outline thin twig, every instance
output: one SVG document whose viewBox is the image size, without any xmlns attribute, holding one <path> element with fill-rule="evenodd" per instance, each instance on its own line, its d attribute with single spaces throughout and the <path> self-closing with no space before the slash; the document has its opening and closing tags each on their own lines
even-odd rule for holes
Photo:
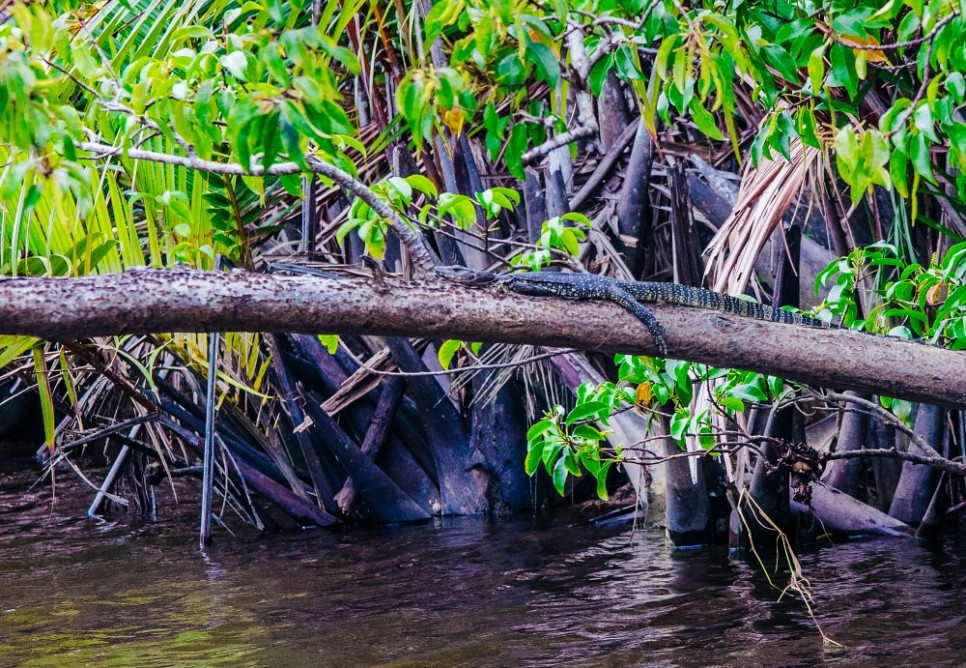
<svg viewBox="0 0 966 668">
<path fill-rule="evenodd" d="M 579 125 L 573 129 L 555 136 L 546 142 L 524 153 L 522 159 L 523 164 L 528 166 L 537 160 L 547 155 L 554 150 L 580 139 L 593 136 L 596 132 L 597 128 L 593 125 Z"/>
<path fill-rule="evenodd" d="M 900 451 L 895 448 L 883 448 L 881 449 L 863 449 L 844 452 L 831 453 L 824 458 L 828 460 L 838 460 L 851 459 L 870 456 L 875 457 L 887 457 L 929 466 L 950 473 L 966 477 L 966 464 L 944 458 L 919 455 L 913 453 Z"/>
<path fill-rule="evenodd" d="M 553 352 L 530 356 L 524 359 L 511 362 L 486 364 L 476 364 L 454 369 L 419 372 L 387 371 L 373 368 L 360 359 L 348 348 L 344 348 L 349 357 L 360 366 L 360 369 L 379 376 L 406 377 L 453 375 L 467 372 L 520 367 L 533 362 L 575 352 L 573 349 L 560 349 Z"/>
<path fill-rule="evenodd" d="M 946 25 L 956 18 L 960 16 L 960 12 L 956 11 L 937 22 L 929 32 L 918 38 L 911 39 L 906 41 L 882 44 L 865 44 L 855 43 L 832 32 L 834 40 L 854 50 L 873 51 L 896 50 L 909 47 L 916 46 L 930 40 Z"/>
</svg>

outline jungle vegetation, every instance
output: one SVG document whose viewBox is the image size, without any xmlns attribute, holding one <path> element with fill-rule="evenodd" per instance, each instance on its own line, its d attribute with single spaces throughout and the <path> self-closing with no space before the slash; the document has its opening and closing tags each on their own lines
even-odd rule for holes
<svg viewBox="0 0 966 668">
<path fill-rule="evenodd" d="M 447 0 L 419 1 L 52 0 L 0 3 L 0 267 L 4 317 L 0 367 L 40 397 L 49 469 L 97 448 L 116 463 L 101 489 L 112 502 L 151 509 L 151 488 L 174 476 L 196 474 L 205 422 L 204 381 L 216 373 L 218 492 L 225 512 L 259 527 L 412 521 L 437 515 L 530 510 L 567 498 L 605 497 L 627 478 L 676 546 L 703 545 L 730 533 L 734 544 L 754 544 L 757 532 L 793 537 L 810 509 L 826 530 L 935 535 L 944 517 L 964 504 L 966 372 L 960 350 L 966 347 L 966 24 L 958 1 Z M 439 287 L 434 264 L 495 271 L 586 270 L 626 279 L 677 282 L 800 309 L 860 334 L 749 322 L 692 309 L 656 306 L 676 359 L 661 359 L 633 319 L 615 306 L 501 295 L 459 286 Z M 222 331 L 215 369 L 206 353 L 212 331 Z M 111 487 L 122 469 L 129 486 Z"/>
</svg>

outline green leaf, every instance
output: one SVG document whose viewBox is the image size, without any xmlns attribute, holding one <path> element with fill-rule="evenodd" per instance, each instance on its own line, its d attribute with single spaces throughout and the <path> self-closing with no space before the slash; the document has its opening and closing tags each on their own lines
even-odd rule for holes
<svg viewBox="0 0 966 668">
<path fill-rule="evenodd" d="M 525 473 L 529 476 L 534 475 L 538 468 L 542 459 L 543 451 L 543 440 L 539 441 L 531 441 L 524 464 Z"/>
<path fill-rule="evenodd" d="M 366 250 L 372 257 L 379 260 L 383 259 L 386 245 L 385 228 L 384 230 L 385 222 L 381 220 L 369 220 L 362 223 L 359 227 L 359 235 L 365 244 Z"/>
<path fill-rule="evenodd" d="M 602 432 L 589 424 L 580 424 L 573 428 L 572 435 L 575 438 L 583 439 L 587 441 L 598 442 L 605 438 Z"/>
<path fill-rule="evenodd" d="M 888 318 L 892 317 L 899 318 L 906 318 L 915 323 L 926 324 L 927 320 L 925 315 L 917 311 L 906 308 L 894 308 L 883 311 L 883 317 Z"/>
<path fill-rule="evenodd" d="M 597 481 L 596 491 L 599 498 L 606 501 L 609 497 L 606 486 L 608 472 L 614 463 L 611 459 L 603 463 L 596 477 Z"/>
<path fill-rule="evenodd" d="M 716 125 L 714 116 L 708 112 L 698 98 L 694 97 L 691 101 L 690 108 L 692 119 L 700 131 L 713 140 L 720 141 L 724 139 L 722 134 Z"/>
<path fill-rule="evenodd" d="M 299 135 L 294 126 L 285 118 L 280 118 L 280 131 L 281 142 L 287 155 L 288 159 L 294 162 L 304 171 L 309 171 L 309 166 L 301 146 Z"/>
<path fill-rule="evenodd" d="M 590 447 L 584 446 L 578 451 L 577 456 L 578 461 L 589 474 L 596 478 L 600 472 L 601 464 L 599 457 L 599 450 L 595 447 Z"/>
<path fill-rule="evenodd" d="M 532 41 L 527 41 L 526 53 L 528 61 L 534 65 L 537 78 L 547 82 L 551 87 L 555 86 L 560 75 L 560 68 L 558 60 L 549 47 L 541 43 Z"/>
<path fill-rule="evenodd" d="M 933 173 L 928 142 L 926 136 L 922 134 L 918 134 L 912 137 L 910 145 L 912 163 L 915 171 L 921 176 L 931 183 L 936 183 Z"/>
<path fill-rule="evenodd" d="M 477 223 L 476 212 L 476 208 L 471 199 L 465 195 L 457 195 L 443 192 L 439 198 L 439 203 L 438 212 L 440 216 L 451 215 L 459 228 L 465 230 L 472 228 Z"/>
<path fill-rule="evenodd" d="M 825 63 L 825 51 L 827 45 L 824 43 L 812 51 L 809 57 L 807 68 L 813 93 L 817 95 L 821 91 L 824 81 L 826 68 Z"/>
<path fill-rule="evenodd" d="M 610 54 L 599 59 L 591 69 L 588 78 L 591 92 L 595 97 L 599 97 L 603 89 L 607 76 L 613 65 L 614 59 L 614 55 Z"/>
<path fill-rule="evenodd" d="M 522 157 L 526 150 L 528 142 L 528 137 L 526 124 L 522 123 L 517 123 L 511 130 L 510 137 L 505 155 L 505 160 L 508 168 L 513 176 L 521 181 L 526 181 L 526 175 L 523 168 Z"/>
<path fill-rule="evenodd" d="M 889 170 L 893 186 L 901 197 L 905 198 L 909 198 L 908 179 L 908 157 L 906 153 L 900 149 L 896 149 L 891 152 L 889 166 Z"/>
<path fill-rule="evenodd" d="M 682 408 L 675 412 L 670 421 L 669 429 L 669 433 L 674 439 L 680 443 L 685 439 L 691 419 L 690 411 Z"/>
<path fill-rule="evenodd" d="M 688 361 L 669 360 L 666 367 L 668 371 L 673 377 L 679 391 L 690 391 L 692 384 L 690 373 L 691 365 Z"/>
<path fill-rule="evenodd" d="M 531 426 L 527 432 L 526 437 L 527 441 L 532 444 L 536 439 L 547 432 L 556 428 L 556 422 L 549 419 L 543 419 Z"/>
<path fill-rule="evenodd" d="M 425 23 L 426 43 L 431 44 L 446 26 L 453 25 L 464 11 L 466 5 L 460 0 L 442 0 L 434 5 L 426 16 Z"/>
<path fill-rule="evenodd" d="M 966 96 L 966 79 L 962 73 L 958 71 L 954 71 L 949 74 L 945 81 L 945 86 L 948 92 L 950 93 L 957 104 L 962 104 Z"/>
<path fill-rule="evenodd" d="M 588 401 L 577 405 L 568 415 L 565 423 L 568 428 L 578 421 L 587 419 L 593 417 L 600 417 L 601 415 L 609 413 L 610 409 L 609 405 L 603 402 L 597 401 Z"/>
<path fill-rule="evenodd" d="M 363 219 L 355 218 L 351 218 L 341 225 L 336 232 L 336 239 L 339 244 L 343 246 L 345 237 L 354 229 L 360 226 L 364 221 Z"/>
<path fill-rule="evenodd" d="M 554 466 L 552 477 L 554 487 L 560 496 L 564 496 L 567 478 L 569 473 L 565 462 L 565 458 L 560 458 Z"/>
<path fill-rule="evenodd" d="M 859 156 L 859 146 L 855 132 L 851 126 L 845 126 L 840 129 L 836 135 L 834 143 L 837 159 L 837 164 L 840 171 L 846 170 L 842 175 L 847 181 L 858 164 Z"/>
<path fill-rule="evenodd" d="M 404 180 L 414 189 L 432 198 L 438 198 L 438 190 L 433 182 L 423 175 L 418 174 L 414 174 L 409 176 Z"/>
<path fill-rule="evenodd" d="M 568 448 L 565 452 L 562 460 L 567 471 L 574 477 L 579 477 L 583 474 L 573 451 Z"/>
<path fill-rule="evenodd" d="M 407 180 L 400 177 L 390 177 L 386 182 L 389 192 L 389 199 L 398 205 L 402 205 L 402 208 L 410 205 L 412 201 L 412 195 L 413 189 Z"/>
<path fill-rule="evenodd" d="M 442 369 L 448 370 L 454 356 L 462 347 L 462 342 L 458 340 L 450 339 L 443 342 L 438 351 L 438 355 L 437 356 Z"/>
<path fill-rule="evenodd" d="M 32 350 L 34 365 L 42 411 L 42 419 L 45 437 L 45 443 L 50 455 L 54 453 L 56 435 L 54 398 L 50 386 L 48 370 L 43 355 L 43 344 L 37 344 Z"/>
<path fill-rule="evenodd" d="M 732 393 L 735 397 L 742 399 L 748 402 L 757 403 L 764 402 L 767 398 L 765 394 L 759 386 L 755 383 L 743 383 L 733 388 Z"/>
<path fill-rule="evenodd" d="M 318 339 L 332 356 L 337 352 L 339 344 L 339 339 L 338 335 L 318 335 Z"/>
<path fill-rule="evenodd" d="M 663 80 L 667 80 L 667 72 L 670 55 L 680 39 L 679 35 L 665 37 L 658 48 L 658 52 L 655 58 L 653 70 L 658 77 Z"/>
<path fill-rule="evenodd" d="M 839 43 L 835 43 L 830 46 L 831 77 L 827 84 L 845 87 L 850 98 L 854 98 L 858 89 L 858 78 L 855 68 L 855 60 L 852 50 Z"/>
<path fill-rule="evenodd" d="M 262 159 L 261 164 L 263 169 L 267 170 L 274 164 L 282 146 L 280 119 L 277 110 L 266 117 L 265 121 L 262 126 L 261 146 L 262 154 Z"/>
<path fill-rule="evenodd" d="M 229 72 L 232 76 L 241 81 L 247 81 L 246 70 L 248 66 L 248 60 L 245 52 L 241 51 L 234 51 L 221 57 L 220 62 L 223 68 Z"/>
<path fill-rule="evenodd" d="M 927 103 L 921 103 L 915 110 L 913 114 L 914 124 L 917 129 L 934 143 L 938 143 L 939 139 L 935 132 L 933 114 Z"/>
<path fill-rule="evenodd" d="M 573 229 L 567 228 L 562 231 L 560 237 L 561 245 L 570 255 L 576 258 L 579 254 L 579 242 Z"/>
</svg>

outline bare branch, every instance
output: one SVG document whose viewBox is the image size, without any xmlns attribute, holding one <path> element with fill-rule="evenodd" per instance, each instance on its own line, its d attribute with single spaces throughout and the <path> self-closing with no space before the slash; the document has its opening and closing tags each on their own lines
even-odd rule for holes
<svg viewBox="0 0 966 668">
<path fill-rule="evenodd" d="M 422 275 L 431 274 L 434 264 L 421 235 L 415 231 L 372 190 L 343 170 L 316 157 L 307 157 L 312 172 L 328 177 L 367 204 L 380 216 L 389 221 L 413 260 L 418 272 Z M 124 149 L 96 142 L 78 142 L 79 148 L 101 158 L 126 156 L 131 159 L 174 165 L 198 171 L 227 175 L 261 177 L 268 175 L 302 174 L 302 168 L 294 162 L 282 162 L 271 165 L 267 170 L 260 165 L 247 168 L 237 163 L 224 163 L 201 159 L 194 156 L 181 156 L 139 149 Z"/>
<path fill-rule="evenodd" d="M 906 435 L 930 457 L 945 460 L 935 449 L 910 427 L 903 422 L 892 413 L 876 403 L 858 396 L 835 392 L 828 392 L 823 394 L 821 398 L 842 403 L 850 403 L 860 406 L 872 416 L 880 420 L 886 425 L 895 429 Z"/>
<path fill-rule="evenodd" d="M 947 459 L 940 456 L 924 456 L 909 452 L 903 452 L 893 448 L 884 449 L 865 449 L 834 453 L 827 455 L 826 460 L 840 460 L 864 457 L 887 457 L 928 466 L 960 476 L 966 476 L 966 464 Z"/>
<path fill-rule="evenodd" d="M 552 152 L 554 150 L 580 139 L 594 136 L 597 131 L 596 126 L 586 126 L 582 125 L 568 131 L 555 136 L 546 142 L 524 153 L 522 159 L 524 165 L 529 165 Z"/>
</svg>

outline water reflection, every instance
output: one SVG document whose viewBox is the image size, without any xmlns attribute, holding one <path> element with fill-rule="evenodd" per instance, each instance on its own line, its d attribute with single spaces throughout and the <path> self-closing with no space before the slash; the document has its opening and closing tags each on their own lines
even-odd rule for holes
<svg viewBox="0 0 966 668">
<path fill-rule="evenodd" d="M 3 478 L 0 489 L 0 665 L 55 666 L 550 666 L 796 666 L 961 665 L 966 649 L 960 613 L 963 596 L 956 545 L 935 553 L 896 541 L 854 543 L 803 554 L 802 564 L 814 587 L 822 627 L 846 648 L 825 651 L 805 608 L 792 600 L 780 602 L 755 565 L 718 550 L 669 554 L 660 533 L 537 522 L 527 518 L 494 522 L 478 519 L 452 520 L 421 526 L 334 534 L 323 532 L 219 539 L 206 556 L 195 552 L 194 509 L 187 505 L 166 520 L 135 527 L 80 519 L 89 497 L 62 481 L 56 513 L 50 514 L 49 488 L 26 489 Z"/>
</svg>

